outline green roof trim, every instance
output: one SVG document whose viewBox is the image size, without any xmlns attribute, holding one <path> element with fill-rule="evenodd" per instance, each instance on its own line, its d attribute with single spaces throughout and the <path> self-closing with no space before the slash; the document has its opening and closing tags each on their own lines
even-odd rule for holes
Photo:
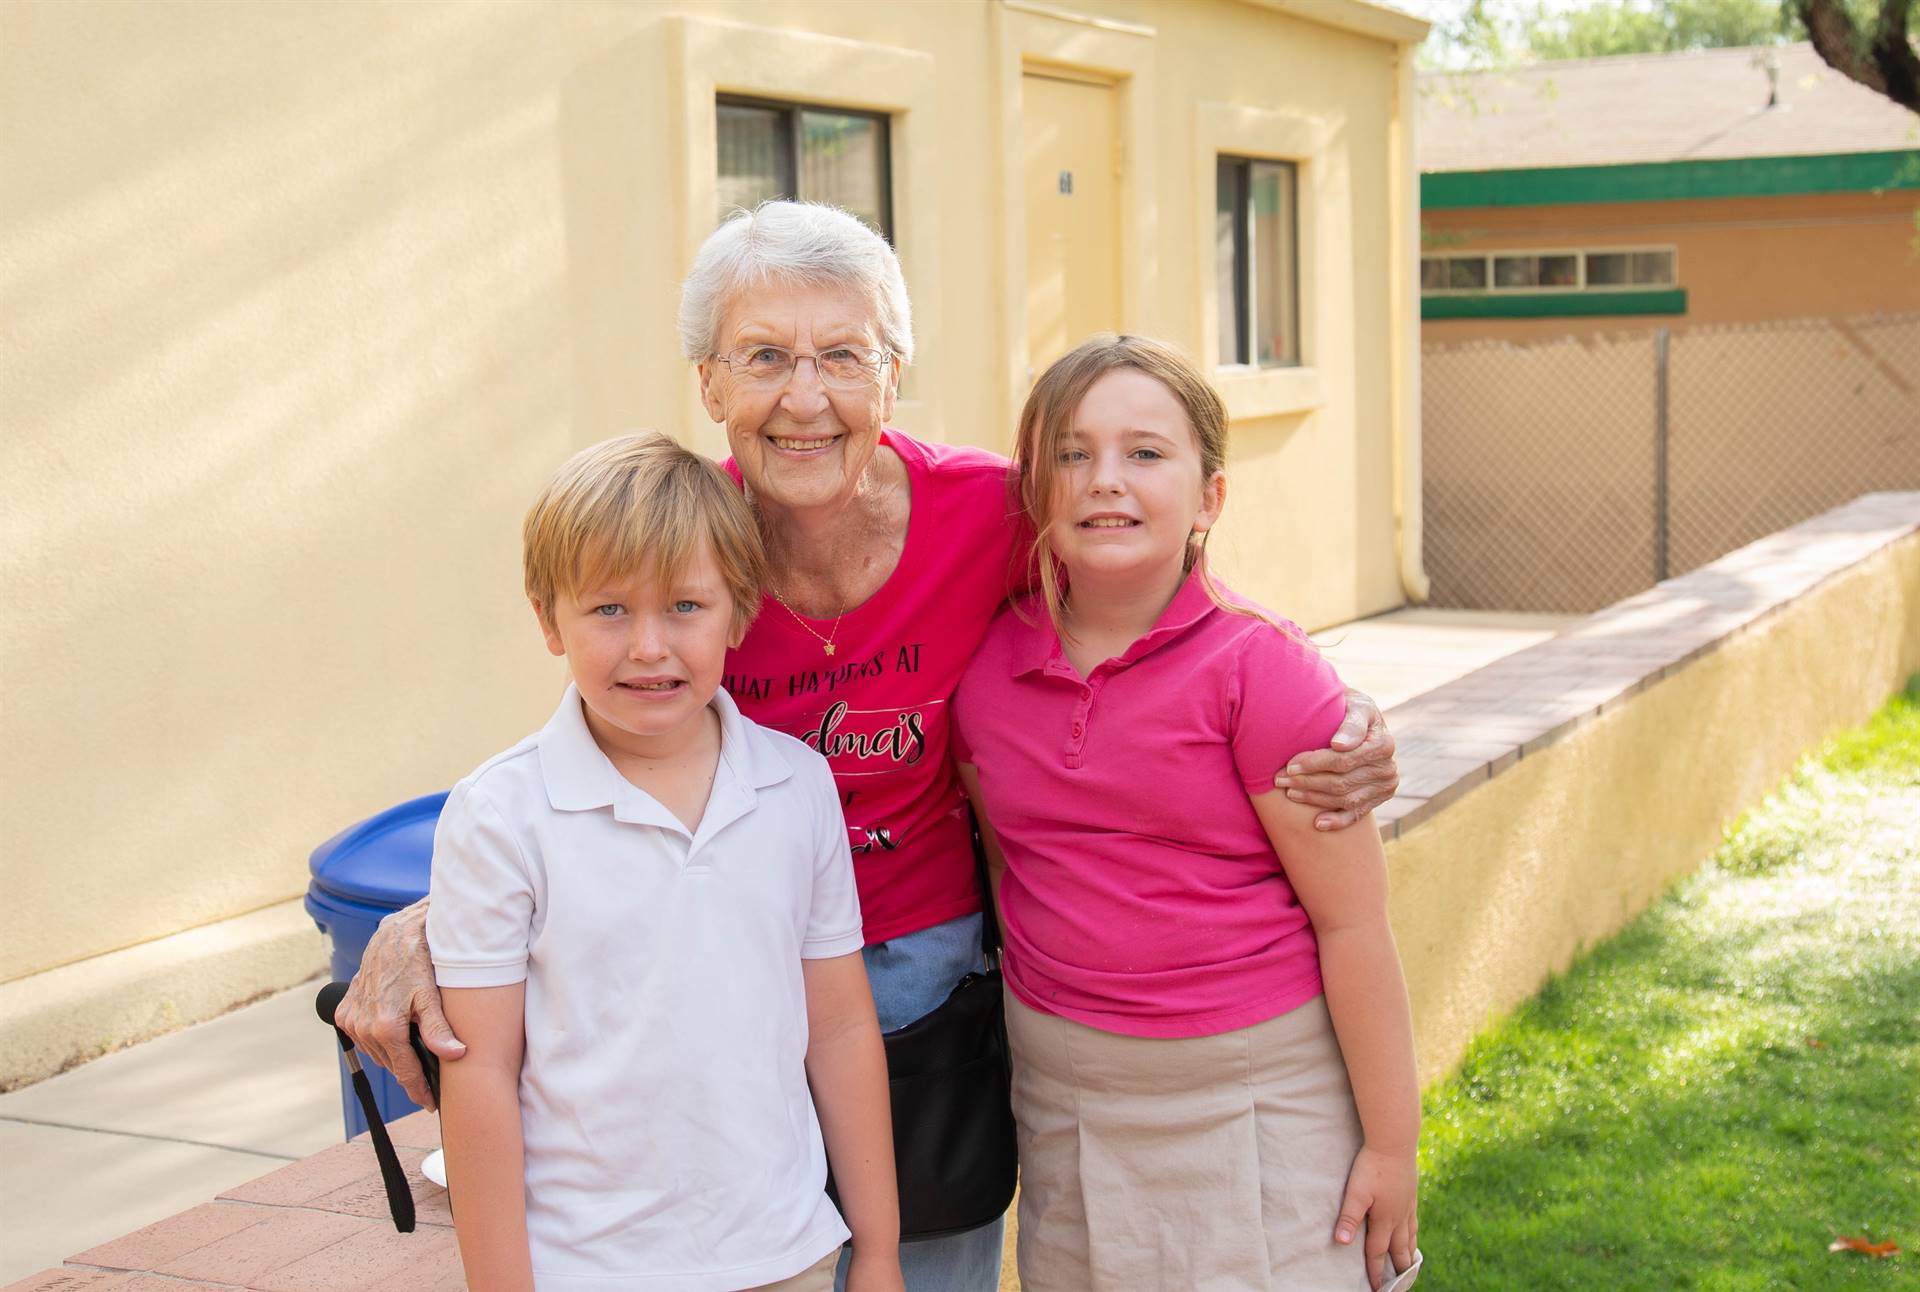
<svg viewBox="0 0 1920 1292">
<path fill-rule="evenodd" d="M 1579 204 L 1866 192 L 1894 189 L 1920 189 L 1920 149 L 1881 152 L 1520 169 L 1422 173 L 1420 202 L 1428 209 Z"/>
<path fill-rule="evenodd" d="M 1655 315 L 1684 315 L 1687 307 L 1686 288 L 1633 291 L 1539 292 L 1425 296 L 1420 303 L 1422 319 L 1538 318 Z"/>
</svg>

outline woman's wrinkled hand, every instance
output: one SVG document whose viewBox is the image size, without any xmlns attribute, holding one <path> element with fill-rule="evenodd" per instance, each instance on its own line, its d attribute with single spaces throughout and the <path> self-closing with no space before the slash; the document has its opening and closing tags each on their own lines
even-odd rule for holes
<svg viewBox="0 0 1920 1292">
<path fill-rule="evenodd" d="M 1275 779 L 1275 787 L 1285 791 L 1289 799 L 1323 810 L 1314 823 L 1317 830 L 1334 830 L 1349 827 L 1393 797 L 1399 782 L 1394 741 L 1377 706 L 1367 695 L 1350 689 L 1347 693 L 1347 712 L 1328 749 L 1297 755 Z"/>
<path fill-rule="evenodd" d="M 1378 1290 L 1411 1265 L 1417 1248 L 1417 1168 L 1413 1151 L 1386 1153 L 1362 1146 L 1351 1167 L 1334 1234 L 1336 1243 L 1350 1245 L 1365 1225 L 1364 1253 L 1370 1286 Z"/>
<path fill-rule="evenodd" d="M 336 1012 L 335 1025 L 348 1035 L 362 1056 L 387 1070 L 403 1086 L 411 1100 L 430 1110 L 436 1106 L 422 1068 L 409 1043 L 409 1022 L 417 1022 L 425 1046 L 444 1062 L 463 1058 L 467 1048 L 454 1034 L 443 1013 L 425 930 L 428 901 L 424 899 L 383 919 L 368 945 L 359 968 Z"/>
</svg>

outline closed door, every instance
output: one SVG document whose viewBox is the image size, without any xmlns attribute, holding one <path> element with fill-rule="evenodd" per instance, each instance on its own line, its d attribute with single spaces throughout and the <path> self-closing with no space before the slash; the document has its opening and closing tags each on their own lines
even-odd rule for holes
<svg viewBox="0 0 1920 1292">
<path fill-rule="evenodd" d="M 1027 323 L 1030 378 L 1091 333 L 1120 328 L 1118 205 L 1120 160 L 1116 92 L 1113 86 L 1029 71 L 1023 78 L 1027 259 Z"/>
</svg>

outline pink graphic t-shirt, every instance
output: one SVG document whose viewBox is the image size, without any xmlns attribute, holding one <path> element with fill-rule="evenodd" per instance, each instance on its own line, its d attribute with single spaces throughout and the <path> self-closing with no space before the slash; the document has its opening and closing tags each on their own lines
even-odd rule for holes
<svg viewBox="0 0 1920 1292">
<path fill-rule="evenodd" d="M 1026 1005 L 1107 1031 L 1146 1037 L 1208 1036 L 1263 1022 L 1307 1002 L 1322 990 L 1314 933 L 1250 801 L 1295 754 L 1325 747 L 1345 714 L 1345 692 L 1336 674 L 1299 631 L 1219 609 L 1191 574 L 1147 635 L 1082 678 L 1067 658 L 1043 605 L 1004 611 L 993 624 L 955 696 L 956 757 L 977 764 L 984 806 L 1009 864 L 1000 888 L 1007 984 Z"/>
<path fill-rule="evenodd" d="M 741 710 L 754 721 L 800 739 L 828 758 L 841 796 L 868 945 L 898 937 L 980 909 L 966 808 L 949 756 L 952 693 L 1005 597 L 1029 533 L 1009 493 L 1010 461 L 982 449 L 922 443 L 888 428 L 881 438 L 905 463 L 912 491 L 908 533 L 898 565 L 880 591 L 838 620 L 802 620 L 769 595 L 741 647 L 728 653 L 724 685 Z M 739 481 L 739 467 L 730 459 L 724 466 Z M 822 639 L 829 636 L 836 649 L 826 655 Z"/>
</svg>

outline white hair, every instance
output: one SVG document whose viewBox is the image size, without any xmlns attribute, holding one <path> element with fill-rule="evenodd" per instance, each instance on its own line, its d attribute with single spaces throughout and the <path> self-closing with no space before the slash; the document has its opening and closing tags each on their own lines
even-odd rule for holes
<svg viewBox="0 0 1920 1292">
<path fill-rule="evenodd" d="M 724 311 L 738 293 L 777 280 L 850 288 L 871 300 L 881 345 L 908 364 L 913 356 L 911 309 L 898 257 L 882 237 L 850 213 L 826 204 L 778 200 L 764 202 L 752 211 L 736 210 L 703 244 L 682 287 L 677 319 L 684 356 L 699 363 L 714 353 L 715 335 Z"/>
</svg>

